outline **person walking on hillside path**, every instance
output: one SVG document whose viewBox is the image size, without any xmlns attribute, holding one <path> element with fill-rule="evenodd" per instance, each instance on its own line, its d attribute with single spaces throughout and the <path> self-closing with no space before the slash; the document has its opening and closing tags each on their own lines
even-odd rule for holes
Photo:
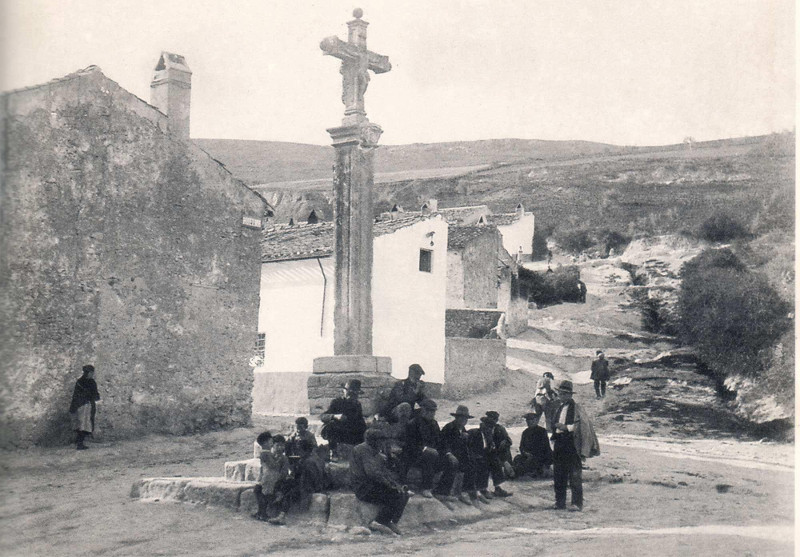
<svg viewBox="0 0 800 557">
<path fill-rule="evenodd" d="M 596 351 L 597 358 L 592 362 L 590 379 L 594 381 L 594 387 L 596 394 L 596 398 L 600 399 L 605 397 L 607 383 L 610 376 L 609 366 L 608 362 L 605 358 L 604 353 L 600 350 Z"/>
<path fill-rule="evenodd" d="M 82 367 L 83 376 L 76 381 L 69 410 L 76 435 L 76 450 L 83 450 L 87 449 L 84 443 L 85 438 L 92 435 L 94 430 L 96 410 L 96 403 L 100 398 L 94 376 L 95 369 L 93 365 L 87 364 Z"/>
</svg>

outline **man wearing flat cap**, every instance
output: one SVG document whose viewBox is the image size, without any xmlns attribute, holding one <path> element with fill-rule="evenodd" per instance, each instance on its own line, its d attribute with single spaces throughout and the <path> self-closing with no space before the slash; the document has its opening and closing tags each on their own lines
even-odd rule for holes
<svg viewBox="0 0 800 557">
<path fill-rule="evenodd" d="M 576 444 L 576 435 L 579 435 L 580 420 L 576 402 L 572 399 L 573 391 L 573 383 L 568 380 L 562 380 L 557 388 L 557 392 L 560 404 L 554 415 L 554 432 L 552 438 L 554 446 L 553 453 L 553 474 L 556 509 L 566 509 L 566 493 L 568 484 L 571 490 L 571 501 L 570 510 L 581 511 L 583 506 L 582 479 L 582 460 Z"/>
<path fill-rule="evenodd" d="M 359 500 L 377 505 L 379 509 L 377 517 L 369 525 L 369 529 L 388 534 L 401 534 L 397 524 L 401 518 L 409 498 L 407 490 L 388 466 L 386 456 L 380 451 L 390 434 L 384 423 L 377 422 L 364 433 L 365 441 L 354 448 L 350 457 L 350 482 L 356 496 Z"/>
<path fill-rule="evenodd" d="M 330 450 L 340 457 L 339 443 L 352 446 L 361 443 L 366 429 L 362 406 L 358 398 L 361 393 L 361 381 L 357 379 L 350 379 L 343 387 L 343 396 L 333 399 L 330 404 L 328 409 L 319 417 L 324 424 L 320 436 L 329 441 Z"/>
<path fill-rule="evenodd" d="M 413 410 L 421 404 L 427 397 L 424 391 L 424 382 L 420 379 L 425 373 L 423 369 L 420 365 L 415 363 L 409 366 L 407 379 L 398 381 L 393 387 L 389 395 L 387 402 L 382 410 L 381 415 L 388 418 L 395 407 L 404 402 L 410 404 Z"/>
</svg>

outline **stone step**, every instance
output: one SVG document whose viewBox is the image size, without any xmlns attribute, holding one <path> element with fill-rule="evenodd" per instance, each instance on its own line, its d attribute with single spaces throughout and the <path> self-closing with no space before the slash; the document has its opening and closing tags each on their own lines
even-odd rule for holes
<svg viewBox="0 0 800 557">
<path fill-rule="evenodd" d="M 133 484 L 130 496 L 145 502 L 176 502 L 200 504 L 227 509 L 250 516 L 258 510 L 253 488 L 256 482 L 244 481 L 233 481 L 220 478 L 198 478 L 168 477 L 141 479 Z M 475 507 L 460 502 L 450 503 L 450 508 L 436 499 L 430 499 L 415 495 L 410 499 L 400 523 L 401 528 L 414 529 L 423 526 L 440 526 L 467 523 L 495 516 L 528 511 L 534 508 L 545 508 L 551 505 L 551 501 L 531 495 L 516 494 L 506 499 L 493 499 L 490 504 L 477 503 Z M 339 529 L 358 528 L 366 526 L 377 516 L 378 507 L 359 501 L 353 493 L 334 492 L 329 494 L 316 493 L 301 508 L 293 508 L 289 515 L 289 523 L 306 524 L 310 522 Z"/>
</svg>

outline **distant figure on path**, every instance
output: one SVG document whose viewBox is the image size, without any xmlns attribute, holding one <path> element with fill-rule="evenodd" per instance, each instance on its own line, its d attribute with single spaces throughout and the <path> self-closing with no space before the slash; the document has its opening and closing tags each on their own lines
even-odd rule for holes
<svg viewBox="0 0 800 557">
<path fill-rule="evenodd" d="M 329 442 L 331 450 L 337 457 L 341 457 L 339 443 L 353 446 L 363 442 L 366 425 L 363 415 L 362 406 L 358 398 L 361 393 L 361 381 L 357 379 L 351 379 L 343 386 L 343 396 L 332 400 L 328 409 L 320 417 L 324 425 L 320 435 Z"/>
<path fill-rule="evenodd" d="M 566 509 L 566 493 L 568 484 L 571 490 L 571 503 L 570 510 L 581 511 L 583 507 L 582 474 L 582 460 L 576 445 L 576 436 L 580 437 L 580 432 L 576 430 L 580 425 L 580 420 L 576 402 L 572 399 L 573 391 L 573 383 L 568 380 L 563 380 L 558 387 L 558 396 L 561 402 L 555 414 L 554 433 L 552 437 L 554 446 L 553 455 L 553 474 L 555 498 L 555 509 Z"/>
<path fill-rule="evenodd" d="M 601 350 L 597 350 L 596 353 L 597 358 L 592 362 L 590 379 L 594 381 L 594 386 L 597 400 L 605 397 L 607 383 L 610 377 L 610 373 L 608 361 L 605 359 L 604 354 Z"/>
<path fill-rule="evenodd" d="M 415 405 L 419 406 L 427 397 L 425 393 L 425 385 L 421 378 L 425 373 L 423 369 L 420 365 L 415 363 L 409 366 L 407 379 L 398 381 L 392 389 L 389 395 L 389 399 L 380 414 L 388 419 L 395 407 L 404 402 L 411 405 L 412 410 L 416 410 Z"/>
<path fill-rule="evenodd" d="M 537 413 L 528 413 L 524 416 L 528 427 L 522 433 L 519 449 L 520 454 L 514 458 L 514 469 L 517 477 L 529 475 L 535 478 L 540 478 L 544 476 L 544 472 L 552 465 L 552 452 L 546 429 L 538 425 L 542 412 Z"/>
<path fill-rule="evenodd" d="M 397 525 L 401 518 L 409 498 L 406 487 L 400 483 L 399 478 L 389 469 L 385 455 L 381 451 L 382 445 L 386 441 L 388 433 L 385 427 L 372 427 L 364 433 L 365 441 L 354 448 L 350 457 L 350 467 L 351 485 L 356 496 L 359 500 L 379 506 L 377 518 L 368 525 L 371 530 L 389 534 L 402 535 Z"/>
<path fill-rule="evenodd" d="M 82 377 L 78 379 L 75 385 L 69 410 L 76 435 L 76 450 L 83 450 L 87 449 L 84 443 L 85 438 L 93 434 L 95 423 L 96 403 L 100 398 L 94 376 L 95 369 L 93 365 L 87 364 L 82 367 Z"/>
<path fill-rule="evenodd" d="M 530 404 L 535 413 L 544 414 L 545 418 L 545 426 L 547 431 L 552 433 L 552 417 L 557 405 L 556 394 L 552 384 L 554 380 L 554 375 L 550 372 L 544 372 L 543 376 L 538 381 L 534 398 Z"/>
<path fill-rule="evenodd" d="M 586 302 L 587 288 L 584 282 L 578 279 L 577 285 L 579 302 L 584 303 Z"/>
</svg>

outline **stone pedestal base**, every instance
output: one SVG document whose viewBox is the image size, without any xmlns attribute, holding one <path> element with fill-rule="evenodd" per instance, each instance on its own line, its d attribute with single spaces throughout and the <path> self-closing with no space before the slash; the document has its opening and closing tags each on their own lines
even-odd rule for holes
<svg viewBox="0 0 800 557">
<path fill-rule="evenodd" d="M 365 417 L 376 413 L 376 404 L 382 392 L 392 387 L 397 380 L 391 376 L 391 359 L 387 357 L 382 357 L 359 355 L 337 356 L 315 358 L 313 365 L 313 373 L 307 381 L 310 415 L 319 415 L 327 409 L 332 399 L 342 396 L 342 388 L 346 382 L 352 379 L 357 379 L 361 381 L 362 393 L 358 399 L 361 401 Z"/>
</svg>

